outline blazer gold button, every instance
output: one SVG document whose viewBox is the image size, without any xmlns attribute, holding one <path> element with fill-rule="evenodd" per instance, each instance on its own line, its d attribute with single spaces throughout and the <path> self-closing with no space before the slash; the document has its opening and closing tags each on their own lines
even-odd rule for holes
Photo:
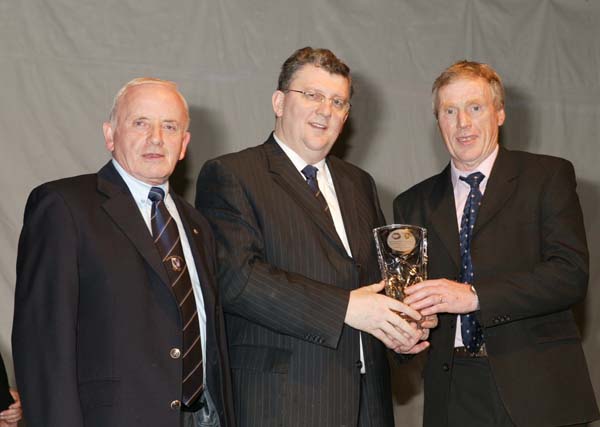
<svg viewBox="0 0 600 427">
<path fill-rule="evenodd" d="M 170 404 L 171 409 L 174 410 L 179 409 L 181 406 L 181 402 L 179 400 L 175 400 L 170 403 Z"/>
<path fill-rule="evenodd" d="M 181 353 L 180 349 L 176 348 L 172 348 L 170 351 L 170 356 L 172 359 L 176 359 L 180 358 L 181 354 Z"/>
</svg>

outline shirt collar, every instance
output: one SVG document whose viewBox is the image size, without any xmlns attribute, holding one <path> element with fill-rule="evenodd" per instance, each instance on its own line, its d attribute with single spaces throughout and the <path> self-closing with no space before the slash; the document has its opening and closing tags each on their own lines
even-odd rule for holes
<svg viewBox="0 0 600 427">
<path fill-rule="evenodd" d="M 277 143 L 292 162 L 299 173 L 301 173 L 303 177 L 302 170 L 307 164 L 296 152 L 279 139 L 275 133 L 273 133 L 273 137 Z M 326 173 L 326 160 L 325 158 L 316 163 L 312 165 L 316 167 L 317 169 L 323 173 L 324 177 Z"/>
<path fill-rule="evenodd" d="M 468 172 L 457 169 L 455 165 L 453 160 L 451 160 L 451 177 L 453 188 L 456 188 L 457 183 L 459 183 L 459 177 L 468 175 L 475 172 L 481 172 L 485 177 L 482 183 L 488 179 L 491 173 L 492 168 L 497 157 L 499 149 L 499 145 L 497 145 L 494 151 L 485 159 L 481 162 L 477 168 L 473 170 Z M 463 183 L 467 185 L 467 183 Z"/>
<path fill-rule="evenodd" d="M 130 174 L 121 166 L 117 160 L 113 158 L 112 162 L 115 168 L 127 185 L 129 189 L 135 200 L 145 203 L 148 199 L 149 190 L 153 187 L 158 187 L 162 189 L 168 197 L 169 191 L 169 182 L 167 181 L 160 185 L 150 185 L 134 177 Z"/>
</svg>

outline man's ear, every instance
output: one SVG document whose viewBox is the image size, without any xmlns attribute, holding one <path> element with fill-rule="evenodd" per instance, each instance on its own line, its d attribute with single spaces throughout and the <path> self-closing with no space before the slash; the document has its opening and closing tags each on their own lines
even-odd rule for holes
<svg viewBox="0 0 600 427">
<path fill-rule="evenodd" d="M 189 131 L 186 131 L 185 134 L 184 138 L 182 142 L 182 145 L 180 153 L 179 160 L 183 160 L 186 154 L 188 145 L 190 141 L 191 135 Z"/>
<path fill-rule="evenodd" d="M 279 90 L 277 90 L 273 93 L 272 98 L 272 104 L 273 110 L 277 118 L 281 117 L 283 115 L 283 111 L 285 100 L 285 93 Z"/>
<path fill-rule="evenodd" d="M 114 146 L 113 131 L 112 126 L 110 122 L 104 122 L 103 125 L 103 132 L 105 141 L 105 145 L 108 151 L 113 152 L 114 150 Z"/>
<path fill-rule="evenodd" d="M 498 126 L 502 126 L 505 120 L 505 111 L 503 107 L 500 111 L 497 111 L 497 118 Z"/>
</svg>

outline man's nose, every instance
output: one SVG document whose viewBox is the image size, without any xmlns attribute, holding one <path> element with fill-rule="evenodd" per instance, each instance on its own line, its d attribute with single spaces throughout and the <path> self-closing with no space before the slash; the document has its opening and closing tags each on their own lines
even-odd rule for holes
<svg viewBox="0 0 600 427">
<path fill-rule="evenodd" d="M 331 99 L 327 98 L 324 98 L 320 103 L 318 106 L 317 111 L 320 115 L 327 117 L 331 116 L 332 112 Z"/>
<path fill-rule="evenodd" d="M 162 144 L 163 142 L 162 127 L 159 125 L 153 125 L 151 129 L 150 136 L 150 143 L 158 145 Z"/>
<path fill-rule="evenodd" d="M 463 111 L 459 111 L 458 114 L 458 126 L 461 128 L 466 128 L 470 126 L 471 124 L 471 120 L 470 116 L 467 112 Z"/>
</svg>

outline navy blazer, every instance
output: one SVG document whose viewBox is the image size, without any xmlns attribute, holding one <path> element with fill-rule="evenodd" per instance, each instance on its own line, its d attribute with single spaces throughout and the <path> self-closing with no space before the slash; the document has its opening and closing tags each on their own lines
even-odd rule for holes
<svg viewBox="0 0 600 427">
<path fill-rule="evenodd" d="M 28 427 L 124 426 L 179 426 L 180 411 L 172 409 L 170 403 L 181 398 L 182 360 L 170 358 L 170 349 L 182 347 L 180 310 L 170 288 L 167 274 L 147 227 L 126 185 L 110 161 L 96 174 L 85 175 L 47 183 L 33 190 L 28 200 L 19 245 L 13 333 L 13 349 L 16 375 Z M 234 426 L 228 360 L 223 319 L 215 282 L 214 240 L 210 228 L 203 217 L 181 198 L 173 195 L 190 243 L 201 283 L 207 317 L 206 380 L 223 426 Z"/>
</svg>

